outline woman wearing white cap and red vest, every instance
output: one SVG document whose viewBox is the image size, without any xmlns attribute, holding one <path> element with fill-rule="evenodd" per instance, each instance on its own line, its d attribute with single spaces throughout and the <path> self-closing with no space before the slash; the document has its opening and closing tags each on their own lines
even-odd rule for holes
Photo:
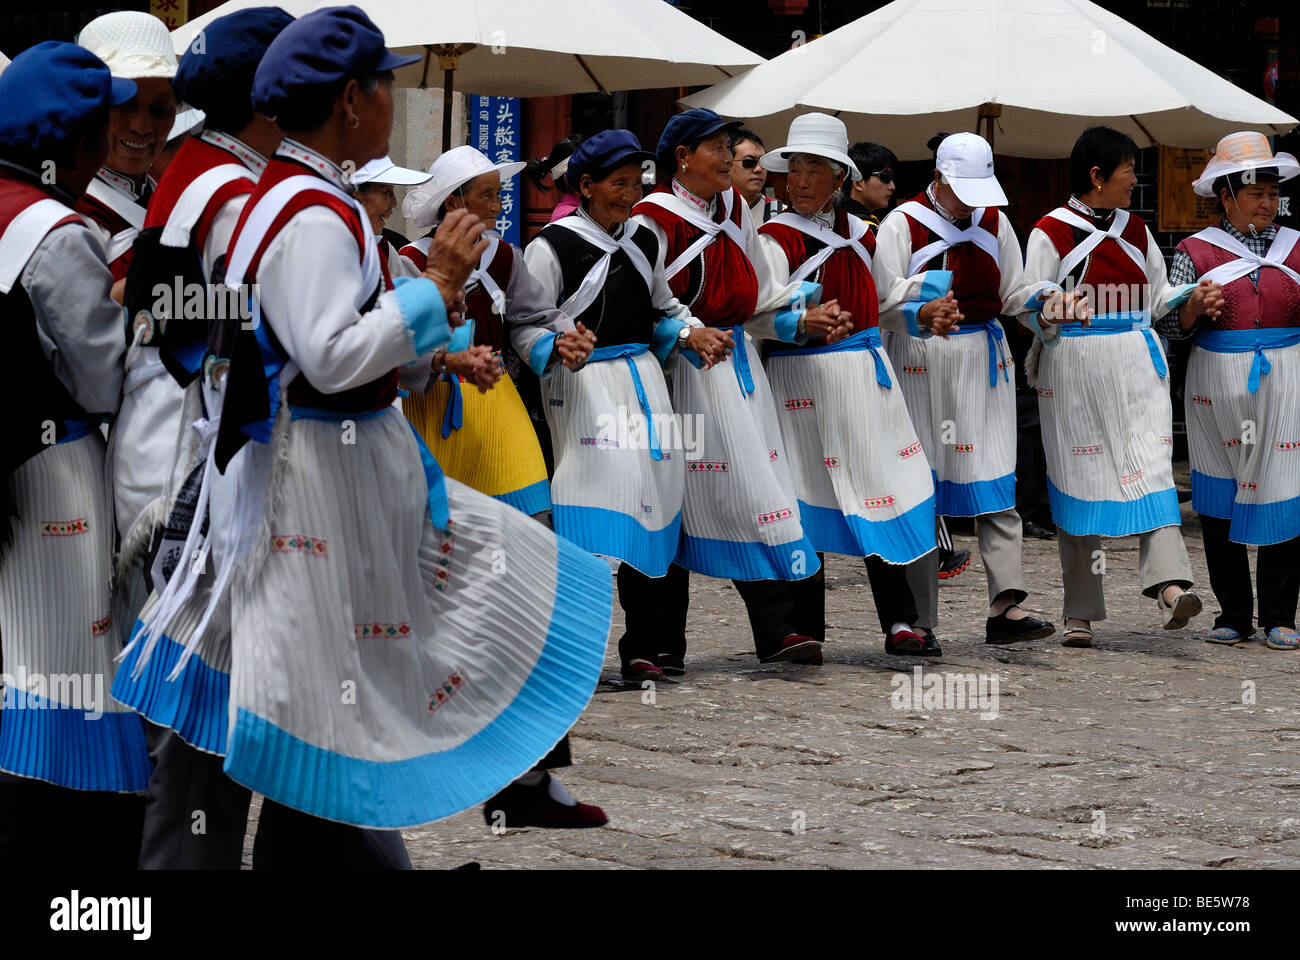
<svg viewBox="0 0 1300 960">
<path fill-rule="evenodd" d="M 1244 131 L 1223 138 L 1193 189 L 1198 196 L 1217 198 L 1224 215 L 1220 222 L 1179 243 L 1171 268 L 1171 280 L 1220 290 L 1221 301 L 1207 297 L 1202 308 L 1188 302 L 1166 317 L 1160 331 L 1171 338 L 1195 336 L 1184 389 L 1192 471 L 1193 507 L 1201 517 L 1210 582 L 1222 609 L 1207 640 L 1226 645 L 1248 640 L 1254 633 L 1254 605 L 1247 546 L 1257 546 L 1258 623 L 1268 647 L 1285 650 L 1300 648 L 1296 627 L 1297 600 L 1300 595 L 1300 233 L 1273 223 L 1279 209 L 1279 182 L 1297 177 L 1300 167 L 1294 155 L 1273 153 L 1264 135 Z"/>
<path fill-rule="evenodd" d="M 711 110 L 696 108 L 670 118 L 656 150 L 658 188 L 634 207 L 633 221 L 650 230 L 659 245 L 655 269 L 665 271 L 672 295 L 710 328 L 730 331 L 735 352 L 726 360 L 705 370 L 679 363 L 672 383 L 675 413 L 699 427 L 699 457 L 688 463 L 682 521 L 682 541 L 676 562 L 662 582 L 620 578 L 620 594 L 630 615 L 627 628 L 646 644 L 659 644 L 657 664 L 673 673 L 684 673 L 685 627 L 689 598 L 687 570 L 731 579 L 746 602 L 759 660 L 821 662 L 821 644 L 812 635 L 822 624 L 798 622 L 786 581 L 818 575 L 821 566 L 800 522 L 797 498 L 788 468 L 768 382 L 757 353 L 756 342 L 766 339 L 800 342 L 847 328 L 836 303 L 817 304 L 821 288 L 806 282 L 779 287 L 773 282 L 744 198 L 731 184 L 730 132 L 740 124 L 727 122 Z"/>
<path fill-rule="evenodd" d="M 1091 127 L 1078 138 L 1070 157 L 1071 195 L 1066 203 L 1039 220 L 1027 242 L 1025 281 L 1033 295 L 1023 320 L 1037 335 L 1025 367 L 1030 384 L 1037 387 L 1053 519 L 1061 532 L 1058 541 L 1064 589 L 1064 646 L 1092 646 L 1092 622 L 1105 618 L 1099 538 L 1139 535 L 1139 578 L 1143 594 L 1157 600 L 1167 630 L 1179 629 L 1201 610 L 1201 599 L 1189 591 L 1193 576 L 1181 533 L 1179 505 L 1172 472 L 1172 418 L 1166 360 L 1151 328 L 1151 318 L 1166 313 L 1176 292 L 1169 287 L 1163 256 L 1142 219 L 1126 212 L 1137 179 L 1133 170 L 1138 148 L 1128 136 L 1106 127 Z"/>
<path fill-rule="evenodd" d="M 946 137 L 936 152 L 935 180 L 922 193 L 893 210 L 878 229 L 874 272 L 880 297 L 880 324 L 903 334 L 892 336 L 888 352 L 936 479 L 936 509 L 939 515 L 979 517 L 978 536 L 989 585 L 989 607 L 985 630 L 986 643 L 1002 643 L 1041 638 L 1053 632 L 1052 624 L 1027 614 L 1017 605 L 1028 596 L 1022 568 L 1022 524 L 1014 508 L 1016 444 L 1015 393 L 1011 355 L 997 316 L 1019 314 L 1028 296 L 1022 289 L 1023 264 L 1019 245 L 1008 218 L 998 210 L 1007 200 L 995 176 L 991 147 L 976 134 L 962 133 Z M 937 618 L 937 554 L 932 553 L 911 567 L 909 577 L 920 613 L 919 624 L 932 634 Z"/>
<path fill-rule="evenodd" d="M 863 176 L 849 156 L 847 132 L 842 120 L 814 112 L 793 120 L 786 145 L 763 155 L 762 166 L 787 175 L 788 209 L 757 229 L 775 284 L 806 280 L 817 283 L 852 316 L 852 334 L 833 343 L 819 337 L 802 347 L 771 345 L 766 364 L 805 532 L 818 551 L 864 557 L 887 653 L 939 655 L 938 643 L 911 631 L 917 614 L 903 566 L 935 549 L 934 495 L 930 470 L 881 341 L 877 321 L 878 299 L 870 268 L 876 240 L 864 221 L 833 205 L 843 182 Z M 809 578 L 789 585 L 799 607 L 807 606 L 812 619 L 824 619 L 824 578 Z"/>
<path fill-rule="evenodd" d="M 367 211 L 380 253 L 381 265 L 391 279 L 400 276 L 419 276 L 422 271 L 400 255 L 398 247 L 384 233 L 384 224 L 396 208 L 397 200 L 394 186 L 415 186 L 427 182 L 432 175 L 396 165 L 388 155 L 368 162 L 352 174 L 352 180 L 356 197 Z"/>
<path fill-rule="evenodd" d="M 239 504 L 232 532 L 232 664 L 225 772 L 275 803 L 262 809 L 280 821 L 275 847 L 260 830 L 254 861 L 330 864 L 337 855 L 318 842 L 324 820 L 384 830 L 435 820 L 484 801 L 529 768 L 565 734 L 591 695 L 603 656 L 611 597 L 603 565 L 525 516 L 445 476 L 394 404 L 400 376 L 418 390 L 427 386 L 433 352 L 449 340 L 448 317 L 463 310 L 462 288 L 482 250 L 478 218 L 454 210 L 439 227 L 424 275 L 384 283 L 369 219 L 350 193 L 344 163 L 358 166 L 385 153 L 392 128 L 392 71 L 417 60 L 388 53 L 382 34 L 358 7 L 316 9 L 288 26 L 270 43 L 251 88 L 253 108 L 275 118 L 286 135 L 247 204 L 230 245 L 226 284 L 251 286 L 254 350 L 232 356 L 215 453 L 219 469 L 244 445 L 253 449 L 235 469 Z M 404 866 L 400 836 L 371 839 L 355 856 L 361 864 Z"/>
<path fill-rule="evenodd" d="M 0 670 L 5 688 L 0 706 L 0 855 L 6 864 L 85 863 L 124 871 L 135 868 L 149 767 L 142 721 L 108 697 L 123 634 L 111 615 L 112 501 L 104 481 L 105 445 L 97 424 L 116 410 L 122 381 L 122 309 L 109 296 L 114 283 L 98 240 L 72 208 L 104 159 L 109 110 L 135 96 L 132 81 L 111 77 L 105 65 L 81 46 L 48 40 L 18 55 L 0 76 L 0 310 L 7 328 L 0 392 L 5 414 L 0 430 Z"/>
<path fill-rule="evenodd" d="M 77 207 L 101 238 L 115 279 L 123 279 L 129 266 L 131 245 L 143 223 L 148 200 L 155 183 L 148 171 L 165 146 L 176 117 L 176 101 L 171 82 L 179 66 L 166 24 L 152 14 L 136 11 L 120 11 L 101 15 L 84 26 L 76 41 L 106 62 L 115 77 L 135 80 L 138 87 L 137 97 L 111 111 L 108 157 Z M 127 523 L 134 519 L 136 505 L 123 502 L 119 493 L 118 511 L 126 506 Z"/>
</svg>

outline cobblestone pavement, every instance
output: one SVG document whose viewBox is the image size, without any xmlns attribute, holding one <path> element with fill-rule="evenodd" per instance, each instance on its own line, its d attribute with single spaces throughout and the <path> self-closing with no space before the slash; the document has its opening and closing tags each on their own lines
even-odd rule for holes
<svg viewBox="0 0 1300 960">
<path fill-rule="evenodd" d="M 976 554 L 969 570 L 940 588 L 942 660 L 922 661 L 885 655 L 861 561 L 829 557 L 826 666 L 757 665 L 743 604 L 730 583 L 693 576 L 687 676 L 652 691 L 600 689 L 572 734 L 576 765 L 558 774 L 576 798 L 602 805 L 611 820 L 606 828 L 575 831 L 520 829 L 493 836 L 478 809 L 405 833 L 413 863 L 419 868 L 446 868 L 477 860 L 485 868 L 861 868 L 928 867 L 1235 868 L 1300 866 L 1300 655 L 1251 645 L 1213 646 L 1199 639 L 1217 610 L 1206 577 L 1198 522 L 1184 503 L 1184 531 L 1207 610 L 1187 630 L 1164 632 L 1156 605 L 1137 591 L 1137 538 L 1106 541 L 1108 620 L 1098 625 L 1092 649 L 1064 649 L 1058 637 L 1004 648 L 982 644 L 986 582 L 973 537 L 955 538 Z M 898 703 L 918 662 L 926 673 L 997 676 L 997 711 Z M 1032 594 L 1025 607 L 1060 622 L 1061 581 L 1055 541 L 1028 540 L 1024 555 Z M 612 643 L 606 673 L 614 677 L 618 666 Z M 621 632 L 621 612 L 615 602 L 614 640 Z"/>
</svg>

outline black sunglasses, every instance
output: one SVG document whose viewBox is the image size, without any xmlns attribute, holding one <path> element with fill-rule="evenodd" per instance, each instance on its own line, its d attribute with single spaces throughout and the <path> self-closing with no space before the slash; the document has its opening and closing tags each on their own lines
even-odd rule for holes
<svg viewBox="0 0 1300 960">
<path fill-rule="evenodd" d="M 890 170 L 883 170 L 879 171 L 873 171 L 869 176 L 877 177 L 883 184 L 889 184 L 893 182 L 894 178 L 894 173 Z"/>
<path fill-rule="evenodd" d="M 759 164 L 759 158 L 754 156 L 748 156 L 738 161 L 745 170 L 752 170 Z"/>
</svg>

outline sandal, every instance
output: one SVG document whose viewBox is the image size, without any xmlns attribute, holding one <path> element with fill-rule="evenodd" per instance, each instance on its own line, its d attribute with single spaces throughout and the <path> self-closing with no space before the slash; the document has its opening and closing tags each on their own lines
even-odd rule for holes
<svg viewBox="0 0 1300 960">
<path fill-rule="evenodd" d="M 1184 590 L 1176 596 L 1172 604 L 1167 604 L 1164 599 L 1163 590 L 1157 598 L 1159 607 L 1163 616 L 1165 630 L 1174 630 L 1184 628 L 1189 620 L 1198 615 L 1202 609 L 1202 603 L 1198 595 L 1192 592 Z"/>
<path fill-rule="evenodd" d="M 1277 626 L 1269 630 L 1265 642 L 1269 648 L 1281 650 L 1289 650 L 1300 649 L 1300 634 L 1293 628 Z"/>
<path fill-rule="evenodd" d="M 1094 637 L 1094 633 L 1090 626 L 1070 627 L 1067 620 L 1064 626 L 1062 645 L 1066 647 L 1073 647 L 1082 648 L 1091 647 Z"/>
<path fill-rule="evenodd" d="M 1208 643 L 1226 645 L 1233 645 L 1249 640 L 1254 634 L 1253 630 L 1248 634 L 1244 635 L 1233 628 L 1224 626 L 1214 628 L 1204 639 Z"/>
</svg>

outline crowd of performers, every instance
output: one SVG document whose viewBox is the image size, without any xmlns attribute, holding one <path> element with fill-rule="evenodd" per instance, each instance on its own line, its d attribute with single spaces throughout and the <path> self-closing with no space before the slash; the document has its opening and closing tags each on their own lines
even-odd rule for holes
<svg viewBox="0 0 1300 960">
<path fill-rule="evenodd" d="M 1220 202 L 1223 221 L 1180 243 L 1171 271 L 1131 202 L 1137 146 L 1121 132 L 1093 126 L 1073 146 L 1070 196 L 1036 223 L 1022 255 L 987 141 L 965 132 L 942 138 L 926 190 L 891 209 L 894 155 L 874 144 L 849 145 L 844 123 L 820 112 L 797 116 L 780 148 L 703 108 L 673 116 L 652 152 L 620 128 L 562 141 L 539 166 L 560 194 L 552 220 L 522 251 L 494 234 L 502 181 L 522 171 L 465 145 L 443 153 L 426 173 L 390 160 L 393 70 L 408 64 L 357 7 L 328 7 L 298 18 L 268 6 L 217 18 L 178 62 L 162 21 L 135 11 L 98 17 L 72 42 L 46 41 L 17 56 L 0 78 L 0 300 L 16 336 L 5 356 L 4 537 L 0 563 L 0 850 L 118 866 L 238 868 L 253 791 L 263 795 L 253 866 L 407 867 L 399 830 L 481 804 L 489 824 L 587 828 L 607 822 L 601 808 L 576 802 L 548 771 L 569 763 L 568 731 L 588 702 L 603 663 L 615 588 L 626 622 L 617 653 L 629 684 L 685 673 L 690 573 L 732 580 L 746 606 L 760 662 L 823 663 L 826 553 L 863 558 L 887 653 L 939 657 L 938 581 L 970 560 L 944 557 L 944 517 L 974 517 L 988 585 L 987 643 L 1045 639 L 1057 627 L 1029 613 L 1017 510 L 1014 364 L 1001 317 L 1034 331 L 1026 372 L 1037 393 L 1064 587 L 1063 643 L 1087 647 L 1105 613 L 1100 537 L 1139 536 L 1139 586 L 1172 631 L 1199 614 L 1173 480 L 1169 366 L 1159 338 L 1194 338 L 1186 394 L 1194 498 L 1219 614 L 1206 640 L 1295 649 L 1300 543 L 1300 234 L 1275 225 L 1279 184 L 1300 170 L 1256 133 L 1225 137 L 1193 189 Z M 403 215 L 425 235 L 409 243 L 384 230 L 404 186 Z M 768 170 L 786 177 L 781 203 L 762 193 Z M 1258 614 L 1246 549 L 1257 545 Z"/>
</svg>

